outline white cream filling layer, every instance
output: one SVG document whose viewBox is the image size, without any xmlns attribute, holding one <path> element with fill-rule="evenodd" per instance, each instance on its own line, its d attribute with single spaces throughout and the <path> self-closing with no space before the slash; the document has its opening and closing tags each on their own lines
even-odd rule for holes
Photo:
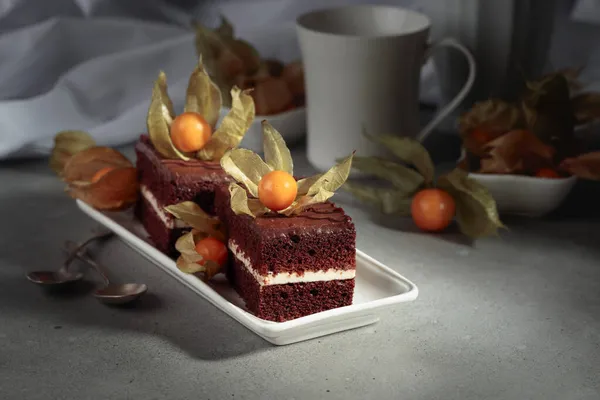
<svg viewBox="0 0 600 400">
<path fill-rule="evenodd" d="M 148 202 L 165 226 L 170 229 L 179 228 L 184 228 L 189 226 L 182 221 L 176 219 L 166 211 L 165 211 L 163 207 L 159 205 L 157 200 L 151 191 L 145 186 L 141 184 L 140 191 L 142 195 L 145 199 Z"/>
<path fill-rule="evenodd" d="M 239 248 L 233 240 L 228 241 L 228 247 L 237 259 L 243 264 L 246 269 L 257 281 L 261 286 L 282 284 L 339 280 L 354 279 L 356 273 L 355 269 L 347 270 L 331 269 L 319 271 L 307 271 L 302 274 L 285 272 L 275 273 L 270 272 L 266 275 L 259 274 L 252 266 L 250 261 Z"/>
</svg>

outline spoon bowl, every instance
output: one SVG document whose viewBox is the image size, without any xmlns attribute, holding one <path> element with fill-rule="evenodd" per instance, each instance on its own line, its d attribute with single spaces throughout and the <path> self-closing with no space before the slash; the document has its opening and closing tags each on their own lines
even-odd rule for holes
<svg viewBox="0 0 600 400">
<path fill-rule="evenodd" d="M 147 292 L 147 284 L 128 283 L 126 284 L 111 284 L 96 291 L 93 295 L 99 300 L 106 304 L 117 305 L 125 304 L 135 300 Z"/>
<path fill-rule="evenodd" d="M 63 269 L 58 271 L 35 271 L 31 272 L 26 275 L 27 278 L 30 282 L 45 286 L 51 287 L 55 287 L 64 285 L 72 283 L 80 280 L 83 278 L 83 274 L 79 272 L 65 272 Z"/>
<path fill-rule="evenodd" d="M 126 304 L 132 302 L 147 292 L 147 285 L 135 283 L 117 284 L 111 283 L 108 277 L 104 267 L 87 255 L 85 249 L 78 249 L 76 244 L 71 241 L 65 241 L 65 251 L 70 252 L 75 251 L 74 256 L 87 264 L 91 267 L 101 276 L 104 281 L 104 286 L 93 293 L 94 297 L 105 304 L 118 305 Z"/>
<path fill-rule="evenodd" d="M 83 248 L 95 240 L 105 239 L 112 236 L 112 232 L 100 229 L 94 232 L 94 236 L 89 238 L 79 245 L 74 245 L 62 267 L 56 271 L 33 271 L 26 274 L 27 279 L 31 282 L 40 285 L 48 287 L 60 287 L 81 280 L 84 275 L 83 273 L 69 270 L 70 265 L 75 258 L 75 253 Z"/>
</svg>

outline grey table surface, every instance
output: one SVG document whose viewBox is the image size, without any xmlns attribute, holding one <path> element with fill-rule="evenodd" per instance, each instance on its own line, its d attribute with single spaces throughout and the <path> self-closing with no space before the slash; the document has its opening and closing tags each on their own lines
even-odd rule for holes
<svg viewBox="0 0 600 400">
<path fill-rule="evenodd" d="M 413 280 L 421 288 L 418 300 L 381 311 L 381 320 L 374 325 L 284 347 L 269 344 L 165 274 L 116 239 L 93 249 L 94 256 L 119 280 L 146 282 L 151 291 L 136 307 L 123 309 L 105 307 L 90 296 L 91 284 L 61 295 L 48 293 L 24 280 L 26 271 L 58 267 L 64 257 L 60 248 L 65 239 L 82 240 L 94 225 L 62 191 L 62 186 L 43 161 L 0 163 L 0 399 L 10 399 L 463 399 L 600 399 L 600 277 L 598 225 L 597 204 L 570 202 L 571 211 L 546 219 L 506 219 L 510 229 L 497 237 L 469 243 L 455 231 L 432 236 L 416 231 L 409 220 L 383 220 L 342 196 L 339 200 L 357 224 L 357 247 Z M 293 151 L 299 171 L 311 172 L 301 151 Z"/>
</svg>

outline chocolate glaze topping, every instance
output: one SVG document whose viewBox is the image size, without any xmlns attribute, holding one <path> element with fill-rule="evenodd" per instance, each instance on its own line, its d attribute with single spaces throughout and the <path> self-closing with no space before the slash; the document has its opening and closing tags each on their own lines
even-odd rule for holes
<svg viewBox="0 0 600 400">
<path fill-rule="evenodd" d="M 205 161 L 194 159 L 187 161 L 175 159 L 169 159 L 165 158 L 159 153 L 155 149 L 147 135 L 141 135 L 140 140 L 136 146 L 137 150 L 145 154 L 148 158 L 153 159 L 165 167 L 165 171 L 160 171 L 160 173 L 167 173 L 167 171 L 182 180 L 205 180 L 230 181 L 229 177 L 221 167 L 219 162 L 211 161 Z"/>
<path fill-rule="evenodd" d="M 260 226 L 264 229 L 280 229 L 308 227 L 308 226 L 315 227 L 339 223 L 344 224 L 351 220 L 345 213 L 342 208 L 337 207 L 331 202 L 316 204 L 311 206 L 300 214 L 293 216 L 286 216 L 278 214 L 269 214 L 256 218 L 256 224 Z"/>
<path fill-rule="evenodd" d="M 222 168 L 218 162 L 204 161 L 194 159 L 189 161 L 170 159 L 165 159 L 163 158 L 161 162 L 165 165 L 170 166 L 179 167 L 194 168 L 199 167 L 203 168 L 207 170 L 219 170 Z"/>
<path fill-rule="evenodd" d="M 335 209 L 330 209 L 322 210 L 324 209 L 312 208 L 314 209 L 309 209 L 300 214 L 298 217 L 318 220 L 322 219 L 326 219 L 333 222 L 342 222 L 347 220 L 349 218 L 345 214 L 341 213 L 335 213 Z"/>
</svg>

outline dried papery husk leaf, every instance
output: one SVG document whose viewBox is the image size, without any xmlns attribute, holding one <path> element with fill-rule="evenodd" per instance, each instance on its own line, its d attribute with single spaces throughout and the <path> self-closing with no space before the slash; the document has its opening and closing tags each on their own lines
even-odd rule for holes
<svg viewBox="0 0 600 400">
<path fill-rule="evenodd" d="M 568 84 L 571 91 L 577 91 L 583 88 L 583 85 L 579 78 L 580 75 L 583 70 L 583 67 L 578 67 L 576 68 L 567 68 L 557 71 L 557 73 L 562 74 L 567 81 Z"/>
<path fill-rule="evenodd" d="M 306 195 L 312 186 L 321 178 L 323 174 L 317 174 L 312 176 L 298 180 L 297 183 L 297 197 L 300 197 Z"/>
<path fill-rule="evenodd" d="M 231 90 L 232 100 L 232 106 L 230 111 L 223 119 L 220 125 L 204 148 L 197 153 L 198 158 L 206 161 L 215 160 L 220 160 L 223 155 L 229 150 L 238 146 L 255 118 L 255 112 L 254 103 L 250 95 L 248 90 L 242 92 L 239 88 L 235 87 Z"/>
<path fill-rule="evenodd" d="M 223 97 L 231 98 L 229 92 L 237 76 L 242 75 L 246 75 L 245 70 L 245 66 L 243 60 L 230 49 L 227 47 L 223 47 L 220 52 L 214 63 L 214 75 L 222 86 L 221 88 Z"/>
<path fill-rule="evenodd" d="M 600 152 L 592 152 L 583 154 L 576 157 L 564 159 L 561 163 L 559 168 L 579 178 L 591 180 L 600 180 Z"/>
<path fill-rule="evenodd" d="M 579 78 L 579 77 L 584 67 L 578 67 L 576 68 L 567 68 L 563 69 L 547 74 L 543 76 L 538 80 L 534 82 L 528 82 L 528 86 L 533 87 L 537 84 L 540 85 L 553 79 L 558 75 L 561 75 L 566 81 L 571 92 L 577 91 L 584 87 Z"/>
<path fill-rule="evenodd" d="M 222 37 L 234 38 L 234 28 L 230 21 L 223 15 L 220 16 L 221 21 L 220 25 L 217 29 L 216 27 L 215 33 Z"/>
<path fill-rule="evenodd" d="M 245 74 L 250 75 L 254 74 L 259 68 L 261 63 L 260 55 L 254 46 L 253 46 L 248 42 L 244 40 L 240 39 L 222 37 L 223 40 L 228 48 L 243 61 L 245 69 Z"/>
<path fill-rule="evenodd" d="M 293 175 L 293 161 L 289 150 L 281 134 L 270 124 L 265 120 L 262 121 L 263 135 L 263 150 L 266 164 L 270 166 L 274 170 L 283 171 Z"/>
<path fill-rule="evenodd" d="M 189 261 L 193 262 L 202 261 L 203 257 L 196 251 L 195 247 L 196 241 L 209 236 L 202 232 L 193 229 L 179 237 L 175 244 L 176 249 L 182 256 L 186 256 Z"/>
<path fill-rule="evenodd" d="M 463 114 L 459 120 L 459 129 L 462 134 L 466 133 L 473 129 L 484 129 L 493 133 L 501 134 L 508 131 L 522 127 L 523 123 L 522 115 L 518 106 L 498 99 L 491 99 L 477 103 L 468 111 Z"/>
<path fill-rule="evenodd" d="M 497 99 L 491 99 L 486 101 L 478 103 L 460 117 L 459 122 L 459 130 L 464 143 L 465 148 L 475 154 L 479 154 L 483 143 L 471 136 L 475 130 L 483 131 L 492 140 L 509 131 L 525 127 L 525 122 L 520 108 L 516 105 Z"/>
<path fill-rule="evenodd" d="M 204 272 L 205 268 L 203 265 L 198 264 L 198 262 L 193 260 L 193 258 L 185 257 L 181 254 L 176 261 L 176 265 L 178 269 L 185 273 L 190 274 L 195 274 L 200 272 Z M 202 261 L 202 256 L 198 255 L 200 257 L 200 261 Z"/>
<path fill-rule="evenodd" d="M 372 175 L 390 182 L 394 186 L 401 192 L 408 194 L 413 193 L 424 184 L 424 178 L 421 174 L 410 168 L 382 158 L 376 157 L 354 157 L 352 166 L 356 169 L 368 174 Z"/>
<path fill-rule="evenodd" d="M 467 173 L 459 169 L 455 169 L 449 173 L 439 178 L 437 183 L 439 188 L 446 191 L 452 196 L 456 203 L 456 217 L 460 230 L 466 235 L 472 238 L 478 238 L 497 234 L 499 228 L 505 228 L 499 217 L 495 200 L 485 187 L 473 179 L 468 177 Z"/>
<path fill-rule="evenodd" d="M 77 181 L 69 183 L 67 190 L 72 197 L 79 199 L 99 210 L 108 210 L 112 211 L 125 209 L 134 204 L 138 201 L 139 187 L 137 176 L 137 170 L 133 167 L 123 167 L 113 169 L 104 175 L 97 181 L 92 183 L 83 181 Z"/>
<path fill-rule="evenodd" d="M 204 261 L 203 256 L 198 253 L 195 248 L 196 241 L 201 239 L 204 237 L 198 237 L 198 231 L 192 230 L 182 235 L 175 243 L 176 250 L 180 252 L 180 255 L 177 260 L 177 267 L 183 272 L 193 274 L 204 271 L 205 270 L 204 266 L 198 263 Z"/>
<path fill-rule="evenodd" d="M 457 168 L 459 168 L 467 172 L 471 171 L 470 170 L 469 160 L 468 157 L 465 156 L 464 158 L 460 160 L 457 164 Z"/>
<path fill-rule="evenodd" d="M 203 281 L 208 281 L 214 277 L 216 275 L 222 272 L 223 268 L 217 263 L 211 260 L 208 260 L 204 262 L 203 266 L 201 266 L 205 269 L 202 271 L 202 275 L 201 277 Z"/>
<path fill-rule="evenodd" d="M 481 170 L 481 158 L 478 156 L 466 151 L 464 157 L 457 163 L 457 167 L 464 170 L 468 172 L 475 172 Z M 487 158 L 487 153 L 486 156 Z"/>
<path fill-rule="evenodd" d="M 235 214 L 238 215 L 244 214 L 252 217 L 252 219 L 256 217 L 255 213 L 250 209 L 248 200 L 248 196 L 246 190 L 242 187 L 235 183 L 230 183 L 229 187 L 230 197 L 230 205 Z"/>
<path fill-rule="evenodd" d="M 219 55 L 222 50 L 225 46 L 219 34 L 205 27 L 196 21 L 193 21 L 192 24 L 195 31 L 195 43 L 197 52 L 199 56 L 202 55 L 206 61 L 214 61 Z"/>
<path fill-rule="evenodd" d="M 211 74 L 214 79 L 221 92 L 222 97 L 223 107 L 230 108 L 232 105 L 231 88 L 236 87 L 241 78 L 238 78 L 242 75 L 237 75 L 230 79 L 225 79 L 222 75 L 218 74 Z M 252 87 L 242 87 L 243 90 L 250 89 Z M 214 69 L 217 70 L 217 68 Z"/>
<path fill-rule="evenodd" d="M 462 147 L 470 154 L 477 157 L 485 157 L 487 154 L 487 144 L 507 133 L 508 132 L 489 131 L 484 128 L 476 128 L 463 135 L 462 136 Z"/>
<path fill-rule="evenodd" d="M 283 70 L 281 75 L 288 85 L 292 93 L 296 96 L 301 96 L 305 94 L 304 71 L 303 66 L 301 61 L 297 61 L 286 64 Z"/>
<path fill-rule="evenodd" d="M 275 69 L 277 67 L 269 61 L 262 61 L 258 70 L 254 74 L 250 75 L 240 75 L 236 77 L 236 81 L 242 81 L 244 85 L 237 85 L 243 89 L 253 88 L 256 84 L 256 83 L 273 77 L 271 69 Z"/>
<path fill-rule="evenodd" d="M 378 207 L 381 212 L 385 214 L 407 216 L 411 214 L 411 207 L 412 197 L 408 196 L 403 192 L 393 188 L 379 188 L 360 184 L 353 182 L 346 182 L 341 188 L 349 192 L 361 202 Z"/>
<path fill-rule="evenodd" d="M 213 129 L 214 129 L 218 121 L 222 104 L 221 92 L 218 86 L 213 82 L 204 68 L 201 56 L 198 63 L 190 77 L 186 95 L 185 112 L 194 112 L 200 114 Z"/>
<path fill-rule="evenodd" d="M 179 238 L 174 246 L 181 253 L 176 262 L 177 267 L 184 273 L 193 274 L 205 281 L 209 280 L 214 276 L 222 271 L 222 266 L 211 260 L 205 260 L 196 250 L 195 246 L 198 241 L 209 236 L 196 230 L 191 231 L 186 233 Z"/>
<path fill-rule="evenodd" d="M 168 111 L 168 115 L 171 119 L 171 120 L 175 118 L 175 113 L 173 104 L 168 94 L 167 76 L 164 71 L 160 71 L 156 83 L 160 92 L 160 97 L 162 102 Z"/>
<path fill-rule="evenodd" d="M 253 214 L 257 217 L 261 216 L 265 214 L 271 213 L 272 211 L 266 207 L 261 203 L 259 199 L 255 198 L 249 198 L 248 201 L 248 207 Z"/>
<path fill-rule="evenodd" d="M 62 176 L 64 168 L 67 162 L 74 154 L 92 147 L 96 146 L 95 140 L 86 132 L 74 130 L 68 130 L 57 133 L 54 139 L 54 144 L 49 161 L 50 167 L 60 176 Z"/>
<path fill-rule="evenodd" d="M 311 205 L 325 202 L 333 196 L 336 190 L 340 188 L 346 181 L 352 166 L 352 161 L 354 156 L 354 152 L 325 173 L 304 179 L 298 181 L 299 187 L 296 199 L 289 207 L 277 213 L 287 215 L 295 215 L 300 213 L 307 207 Z"/>
<path fill-rule="evenodd" d="M 288 109 L 293 105 L 294 97 L 287 83 L 281 78 L 269 77 L 256 82 L 255 83 L 254 89 L 251 93 L 255 103 L 256 111 L 256 115 L 271 115 L 283 112 Z"/>
<path fill-rule="evenodd" d="M 263 61 L 262 59 L 261 69 L 263 65 L 266 68 L 268 75 L 274 77 L 278 77 L 282 76 L 283 73 L 286 66 L 279 60 L 275 59 L 264 59 Z"/>
<path fill-rule="evenodd" d="M 197 52 L 209 58 L 209 71 L 219 77 L 219 80 L 229 80 L 238 74 L 242 74 L 251 75 L 257 71 L 260 66 L 261 60 L 258 51 L 248 42 L 234 37 L 234 29 L 230 22 L 223 16 L 221 16 L 221 25 L 213 31 L 196 22 L 193 24 L 196 32 L 196 39 L 195 43 Z"/>
<path fill-rule="evenodd" d="M 555 152 L 553 148 L 540 140 L 534 134 L 527 130 L 517 130 L 508 133 L 487 144 L 486 147 L 488 154 L 486 158 L 481 159 L 481 173 L 490 173 L 507 174 L 524 172 L 535 169 L 542 164 L 551 164 Z"/>
<path fill-rule="evenodd" d="M 301 207 L 305 208 L 306 207 L 313 204 L 317 204 L 325 202 L 331 198 L 335 193 L 324 188 L 322 186 L 315 195 L 311 196 L 305 196 L 308 197 L 308 198 L 306 202 L 299 202 Z"/>
<path fill-rule="evenodd" d="M 322 187 L 314 194 L 309 196 L 307 195 L 300 197 L 295 201 L 287 208 L 278 212 L 279 213 L 288 216 L 300 214 L 304 210 L 311 205 L 325 202 L 332 197 L 335 193 L 327 190 Z"/>
<path fill-rule="evenodd" d="M 309 196 L 315 196 L 322 190 L 333 193 L 347 181 L 352 165 L 352 161 L 354 156 L 354 152 L 323 174 L 321 174 L 317 180 L 310 186 L 306 195 Z"/>
<path fill-rule="evenodd" d="M 245 186 L 253 197 L 258 197 L 258 185 L 263 176 L 272 171 L 271 167 L 264 162 L 257 154 L 247 149 L 235 149 L 226 153 L 221 160 L 221 167 L 233 178 L 239 183 Z"/>
<path fill-rule="evenodd" d="M 161 72 L 153 87 L 152 97 L 147 116 L 147 128 L 150 139 L 156 150 L 162 155 L 167 158 L 174 159 L 189 160 L 190 158 L 184 153 L 178 150 L 174 145 L 170 136 L 170 125 L 174 116 L 172 109 L 172 104 L 167 93 L 166 75 Z"/>
<path fill-rule="evenodd" d="M 225 241 L 225 231 L 223 226 L 218 218 L 209 215 L 197 204 L 191 201 L 187 201 L 172 205 L 166 206 L 165 210 L 172 214 L 178 219 L 186 223 L 197 231 L 202 232 L 221 241 Z"/>
<path fill-rule="evenodd" d="M 370 135 L 364 132 L 365 136 L 374 142 L 379 143 L 386 147 L 388 150 L 402 161 L 415 167 L 423 177 L 426 184 L 430 184 L 433 180 L 434 176 L 434 166 L 431 158 L 427 150 L 417 141 L 411 138 L 385 135 Z"/>
<path fill-rule="evenodd" d="M 575 117 L 577 124 L 585 124 L 600 119 L 600 93 L 594 92 L 592 93 L 582 93 L 572 98 L 572 104 Z"/>
<path fill-rule="evenodd" d="M 126 168 L 134 166 L 123 154 L 116 150 L 108 147 L 93 147 L 81 151 L 72 156 L 65 165 L 63 171 L 63 179 L 69 183 L 78 181 L 81 182 L 90 182 L 96 173 L 101 169 L 109 167 L 112 168 Z"/>
<path fill-rule="evenodd" d="M 536 136 L 547 144 L 554 146 L 560 158 L 570 154 L 574 147 L 574 131 L 575 121 L 568 83 L 564 76 L 560 74 L 554 74 L 543 80 L 529 83 L 528 88 L 524 93 L 521 105 L 526 121 L 528 129 Z"/>
</svg>

